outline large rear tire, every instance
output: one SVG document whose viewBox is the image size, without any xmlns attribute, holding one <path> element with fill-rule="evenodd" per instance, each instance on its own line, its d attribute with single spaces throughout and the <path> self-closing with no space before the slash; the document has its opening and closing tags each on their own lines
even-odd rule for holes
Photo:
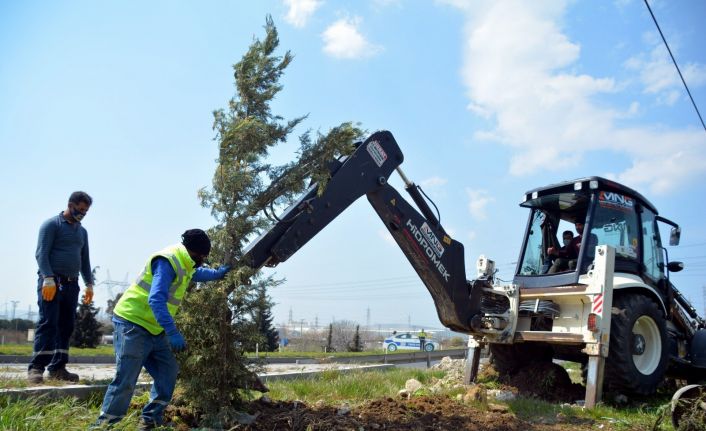
<svg viewBox="0 0 706 431">
<path fill-rule="evenodd" d="M 511 375 L 517 372 L 524 366 L 530 363 L 543 362 L 552 362 L 553 351 L 551 347 L 545 344 L 531 343 L 503 344 L 490 344 L 491 362 L 498 373 L 502 375 Z"/>
<path fill-rule="evenodd" d="M 611 389 L 641 395 L 648 395 L 654 393 L 663 379 L 668 363 L 668 342 L 665 318 L 655 302 L 643 295 L 637 294 L 627 294 L 615 297 L 614 306 L 619 311 L 611 316 L 611 333 L 609 355 L 606 361 L 606 382 Z"/>
</svg>

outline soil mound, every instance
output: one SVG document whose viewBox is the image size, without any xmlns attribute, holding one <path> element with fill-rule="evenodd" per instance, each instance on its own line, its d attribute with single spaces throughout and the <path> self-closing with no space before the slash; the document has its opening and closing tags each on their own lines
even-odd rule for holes
<svg viewBox="0 0 706 431">
<path fill-rule="evenodd" d="M 494 431 L 574 431 L 591 429 L 592 424 L 550 423 L 532 423 L 519 419 L 512 413 L 487 410 L 457 402 L 445 396 L 432 395 L 415 397 L 408 399 L 389 398 L 372 400 L 343 414 L 341 408 L 326 406 L 308 406 L 299 402 L 264 402 L 260 400 L 251 402 L 248 406 L 249 414 L 258 414 L 257 418 L 252 424 L 235 426 L 234 430 L 258 431 L 263 430 L 356 430 L 378 430 L 401 431 L 415 430 Z"/>
<path fill-rule="evenodd" d="M 521 396 L 534 397 L 552 402 L 567 402 L 571 403 L 577 400 L 585 399 L 585 389 L 582 385 L 573 383 L 572 382 L 566 370 L 560 365 L 550 362 L 539 362 L 526 365 L 515 374 L 510 376 L 503 376 L 502 382 L 516 389 Z"/>
</svg>

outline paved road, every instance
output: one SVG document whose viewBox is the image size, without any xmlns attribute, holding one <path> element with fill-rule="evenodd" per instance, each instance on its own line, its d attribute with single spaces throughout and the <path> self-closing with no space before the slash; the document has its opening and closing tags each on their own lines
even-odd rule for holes
<svg viewBox="0 0 706 431">
<path fill-rule="evenodd" d="M 311 372 L 335 369 L 349 369 L 358 368 L 367 364 L 343 364 L 331 363 L 329 364 L 268 364 L 262 374 L 271 375 L 300 372 Z M 67 369 L 78 374 L 81 380 L 101 380 L 110 379 L 114 378 L 115 368 L 114 364 L 69 364 Z M 7 364 L 5 365 L 0 365 L 0 379 L 5 378 L 24 378 L 27 374 L 27 364 Z M 143 369 L 141 380 L 147 381 L 151 380 Z M 422 363 L 425 368 L 427 363 Z"/>
</svg>

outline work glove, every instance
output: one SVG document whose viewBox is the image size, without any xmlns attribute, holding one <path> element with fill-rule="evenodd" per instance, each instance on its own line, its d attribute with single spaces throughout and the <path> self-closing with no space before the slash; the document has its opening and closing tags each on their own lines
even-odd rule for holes
<svg viewBox="0 0 706 431">
<path fill-rule="evenodd" d="M 42 290 L 42 296 L 43 300 L 49 302 L 53 300 L 56 294 L 57 288 L 56 281 L 55 283 L 54 277 L 45 277 L 43 281 Z"/>
<path fill-rule="evenodd" d="M 182 351 L 186 349 L 186 341 L 182 335 L 178 330 L 170 334 L 167 334 L 168 339 L 171 347 L 174 352 L 178 352 Z"/>
<path fill-rule="evenodd" d="M 85 289 L 83 303 L 87 305 L 92 303 L 93 299 L 94 292 L 93 291 L 93 286 L 92 284 L 88 284 Z"/>
<path fill-rule="evenodd" d="M 228 264 L 220 266 L 218 269 L 217 268 L 219 278 L 221 278 L 222 279 L 231 269 L 230 265 L 226 265 Z"/>
</svg>

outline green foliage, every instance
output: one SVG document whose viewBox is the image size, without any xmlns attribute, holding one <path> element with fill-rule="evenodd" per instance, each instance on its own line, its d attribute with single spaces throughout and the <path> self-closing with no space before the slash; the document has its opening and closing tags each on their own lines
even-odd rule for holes
<svg viewBox="0 0 706 431">
<path fill-rule="evenodd" d="M 362 352 L 363 350 L 363 346 L 361 341 L 359 329 L 359 325 L 356 325 L 355 333 L 354 336 L 353 341 L 349 348 L 349 351 L 354 352 Z"/>
<path fill-rule="evenodd" d="M 17 319 L 8 320 L 4 319 L 0 319 L 0 330 L 6 329 L 7 330 L 13 330 L 17 329 L 19 331 L 25 331 L 35 327 L 35 323 L 32 321 L 27 319 L 23 319 L 15 318 Z"/>
<path fill-rule="evenodd" d="M 260 351 L 264 351 L 271 352 L 276 351 L 279 345 L 279 338 L 278 333 L 273 324 L 273 316 L 271 311 L 272 303 L 267 293 L 265 285 L 261 285 L 258 290 L 253 319 L 255 323 L 262 341 L 260 341 Z M 269 283 L 278 284 L 278 282 L 270 280 Z"/>
<path fill-rule="evenodd" d="M 71 348 L 71 356 L 77 357 L 80 356 L 114 356 L 114 350 L 112 345 L 101 345 L 95 348 Z M 30 343 L 26 344 L 8 344 L 0 345 L 0 355 L 16 355 L 31 356 L 33 349 L 33 344 Z"/>
<path fill-rule="evenodd" d="M 184 396 L 202 415 L 204 425 L 223 427 L 228 425 L 243 396 L 242 388 L 247 388 L 253 376 L 244 364 L 244 349 L 259 342 L 274 340 L 260 330 L 272 316 L 262 310 L 271 307 L 269 299 L 261 294 L 278 283 L 238 263 L 246 244 L 272 223 L 267 214 L 290 204 L 305 188 L 310 181 L 317 181 L 321 190 L 329 177 L 325 162 L 352 151 L 354 142 L 362 136 L 362 131 L 347 122 L 314 139 L 308 132 L 299 138 L 300 146 L 296 160 L 280 166 L 274 166 L 267 161 L 268 154 L 275 145 L 284 142 L 305 117 L 300 117 L 287 121 L 271 112 L 270 104 L 282 87 L 278 81 L 293 58 L 289 51 L 279 57 L 275 52 L 279 44 L 278 35 L 272 19 L 267 17 L 264 39 L 254 41 L 238 63 L 234 65 L 236 94 L 229 102 L 228 109 L 215 110 L 213 125 L 219 147 L 217 166 L 210 189 L 200 189 L 199 196 L 203 206 L 209 208 L 217 223 L 209 232 L 212 242 L 211 261 L 230 264 L 233 269 L 224 280 L 190 289 L 176 323 L 187 340 L 188 350 L 179 356 Z"/>
<path fill-rule="evenodd" d="M 124 292 L 120 292 L 116 294 L 114 298 L 110 299 L 107 300 L 107 302 L 106 313 L 111 316 L 113 315 L 113 311 L 118 302 L 122 296 Z"/>
<path fill-rule="evenodd" d="M 70 397 L 51 402 L 45 397 L 37 397 L 21 400 L 0 396 L 0 429 L 17 431 L 76 430 L 85 430 L 94 421 L 98 414 L 99 399 L 93 399 L 87 403 L 79 401 L 75 398 Z M 112 429 L 117 430 L 135 430 L 140 411 L 134 411 Z"/>
<path fill-rule="evenodd" d="M 452 348 L 461 347 L 465 347 L 467 344 L 467 340 L 463 338 L 465 337 L 453 336 L 455 337 L 451 337 L 448 343 L 449 347 Z"/>
<path fill-rule="evenodd" d="M 326 351 L 329 352 L 334 352 L 335 350 L 333 347 L 332 341 L 333 335 L 333 324 L 332 322 L 329 326 L 327 337 Z"/>
<path fill-rule="evenodd" d="M 344 373 L 334 370 L 323 373 L 313 378 L 304 378 L 287 381 L 276 381 L 268 384 L 271 390 L 268 395 L 273 399 L 291 400 L 296 399 L 312 404 L 319 400 L 323 400 L 327 404 L 335 404 L 346 401 L 356 404 L 384 397 L 396 396 L 398 391 L 405 386 L 405 382 L 409 379 L 414 378 L 425 384 L 430 383 L 433 378 L 443 377 L 444 372 L 411 369 L 407 368 L 392 368 L 382 371 L 356 371 Z"/>
<path fill-rule="evenodd" d="M 76 315 L 75 327 L 70 340 L 71 347 L 94 348 L 99 345 L 101 338 L 100 324 L 95 317 L 99 311 L 92 302 L 89 304 L 84 304 L 83 295 Z"/>
</svg>

